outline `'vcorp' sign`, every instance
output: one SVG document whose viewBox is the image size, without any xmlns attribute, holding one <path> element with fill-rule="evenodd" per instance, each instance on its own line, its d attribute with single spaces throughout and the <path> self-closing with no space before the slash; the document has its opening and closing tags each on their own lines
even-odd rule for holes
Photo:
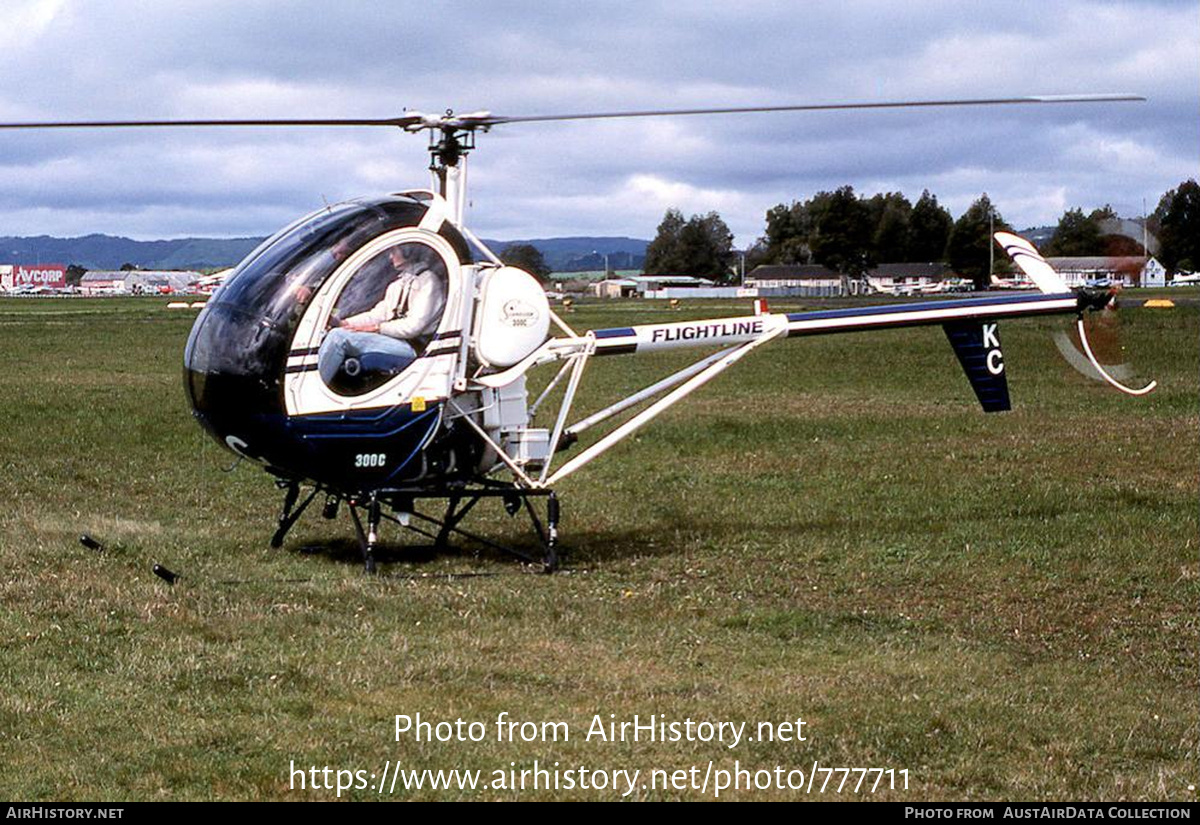
<svg viewBox="0 0 1200 825">
<path fill-rule="evenodd" d="M 15 264 L 10 267 L 0 268 L 0 286 L 8 290 L 20 287 L 33 287 L 42 286 L 54 288 L 66 287 L 66 266 L 59 264 L 39 264 L 35 265 Z"/>
</svg>

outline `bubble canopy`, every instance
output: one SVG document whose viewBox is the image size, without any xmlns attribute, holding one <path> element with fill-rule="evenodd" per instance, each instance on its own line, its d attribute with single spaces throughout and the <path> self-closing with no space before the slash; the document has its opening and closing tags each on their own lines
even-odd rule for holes
<svg viewBox="0 0 1200 825">
<path fill-rule="evenodd" d="M 271 418 L 275 427 L 284 416 L 282 392 L 284 372 L 291 343 L 308 302 L 345 259 L 376 238 L 392 230 L 419 225 L 430 207 L 430 201 L 417 195 L 392 195 L 341 203 L 313 213 L 278 232 L 252 252 L 213 295 L 193 326 L 184 355 L 184 384 L 195 415 L 214 437 L 225 444 L 230 433 L 253 429 L 257 419 Z M 449 223 L 443 223 L 436 233 L 450 243 L 462 264 L 471 262 L 464 237 Z"/>
</svg>

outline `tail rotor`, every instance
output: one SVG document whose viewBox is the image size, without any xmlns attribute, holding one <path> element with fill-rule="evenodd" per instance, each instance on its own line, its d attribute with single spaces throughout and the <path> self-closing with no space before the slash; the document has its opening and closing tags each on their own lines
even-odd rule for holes
<svg viewBox="0 0 1200 825">
<path fill-rule="evenodd" d="M 1106 285 L 1084 286 L 1070 290 L 1062 278 L 1027 239 L 1005 232 L 997 232 L 994 237 L 1021 270 L 1046 294 L 1059 294 L 1074 290 L 1079 300 L 1079 315 L 1077 319 L 1075 339 L 1065 333 L 1055 333 L 1055 343 L 1067 362 L 1080 373 L 1094 380 L 1105 382 L 1122 392 L 1134 396 L 1146 395 L 1156 388 L 1157 382 L 1153 380 L 1138 390 L 1122 382 L 1132 370 L 1129 364 L 1123 360 L 1124 351 L 1120 344 L 1117 298 L 1120 288 Z"/>
<path fill-rule="evenodd" d="M 1106 298 L 1101 306 L 1090 305 L 1088 315 L 1082 314 L 1077 318 L 1075 336 L 1060 332 L 1055 334 L 1056 346 L 1070 365 L 1082 374 L 1096 381 L 1102 381 L 1131 396 L 1144 396 L 1156 388 L 1157 382 L 1153 380 L 1138 390 L 1124 383 L 1132 372 L 1132 367 L 1124 358 L 1124 349 L 1121 344 L 1120 321 L 1117 297 L 1120 288 L 1105 289 Z"/>
</svg>

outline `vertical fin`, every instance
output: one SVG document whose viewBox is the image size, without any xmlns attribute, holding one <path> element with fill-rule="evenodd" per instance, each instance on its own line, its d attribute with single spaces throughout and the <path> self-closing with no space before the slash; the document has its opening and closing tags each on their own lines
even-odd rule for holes
<svg viewBox="0 0 1200 825">
<path fill-rule="evenodd" d="M 944 324 L 943 328 L 961 364 L 982 407 L 985 412 L 1005 411 L 1011 409 L 997 323 L 993 321 L 958 321 Z"/>
<path fill-rule="evenodd" d="M 1016 264 L 1036 285 L 1043 294 L 1054 294 L 1065 293 L 1069 290 L 1064 280 L 1040 254 L 1034 246 L 1027 240 L 1011 233 L 997 232 L 994 237 Z"/>
</svg>

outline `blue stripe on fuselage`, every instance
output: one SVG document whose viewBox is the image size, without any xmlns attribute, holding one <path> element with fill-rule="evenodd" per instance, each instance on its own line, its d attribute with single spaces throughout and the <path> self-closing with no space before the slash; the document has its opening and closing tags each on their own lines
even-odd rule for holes
<svg viewBox="0 0 1200 825">
<path fill-rule="evenodd" d="M 635 335 L 634 328 L 612 328 L 593 331 L 594 336 L 598 339 L 625 337 L 631 337 Z"/>
</svg>

